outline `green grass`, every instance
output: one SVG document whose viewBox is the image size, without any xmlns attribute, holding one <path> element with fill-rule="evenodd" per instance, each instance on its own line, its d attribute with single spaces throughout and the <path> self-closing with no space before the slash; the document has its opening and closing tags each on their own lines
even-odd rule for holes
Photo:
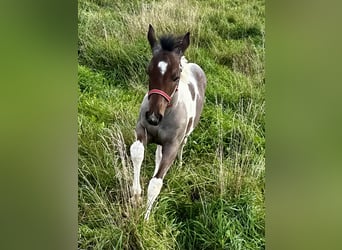
<svg viewBox="0 0 342 250">
<path fill-rule="evenodd" d="M 264 203 L 265 173 L 265 88 L 264 69 L 265 5 L 264 1 L 211 0 L 207 1 L 181 0 L 169 1 L 145 1 L 79 0 L 79 57 L 78 80 L 79 91 L 78 110 L 79 167 L 78 171 L 79 223 L 78 249 L 265 249 L 265 207 Z M 205 106 L 199 124 L 190 137 L 184 151 L 182 166 L 176 161 L 166 176 L 162 190 L 148 222 L 143 221 L 145 206 L 133 209 L 130 198 L 133 171 L 129 156 L 129 147 L 134 140 L 134 130 L 141 101 L 147 90 L 147 77 L 145 70 L 151 55 L 146 35 L 149 23 L 153 24 L 158 35 L 170 32 L 177 34 L 191 33 L 191 43 L 186 55 L 187 59 L 200 65 L 206 73 L 208 81 Z M 148 145 L 141 173 L 142 188 L 145 202 L 147 185 L 154 169 L 154 155 L 155 145 Z"/>
</svg>

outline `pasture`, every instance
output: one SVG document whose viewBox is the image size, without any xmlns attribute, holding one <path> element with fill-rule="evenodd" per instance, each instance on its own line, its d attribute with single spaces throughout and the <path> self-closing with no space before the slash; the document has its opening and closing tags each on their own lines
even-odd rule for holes
<svg viewBox="0 0 342 250">
<path fill-rule="evenodd" d="M 79 155 L 78 182 L 78 249 L 265 249 L 265 243 L 265 53 L 265 1 L 210 0 L 206 1 L 184 0 L 166 1 L 78 0 L 78 85 L 79 89 L 78 110 L 78 151 Z M 155 145 L 148 145 L 141 170 L 141 183 L 143 190 L 143 207 L 132 208 L 131 193 L 133 169 L 129 154 L 129 147 L 135 140 L 134 131 L 141 102 L 147 91 L 148 82 L 146 68 L 151 58 L 151 50 L 146 36 L 150 22 L 155 29 L 158 36 L 169 33 L 180 35 L 190 31 L 190 45 L 185 54 L 187 60 L 201 66 L 208 78 L 204 108 L 199 124 L 190 136 L 184 149 L 182 166 L 177 159 L 166 176 L 163 187 L 153 209 L 148 222 L 144 221 L 147 187 L 154 170 L 154 159 Z"/>
</svg>

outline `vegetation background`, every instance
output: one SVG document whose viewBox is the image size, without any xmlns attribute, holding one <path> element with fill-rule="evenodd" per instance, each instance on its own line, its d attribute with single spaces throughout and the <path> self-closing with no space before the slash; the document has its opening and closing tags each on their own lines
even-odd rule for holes
<svg viewBox="0 0 342 250">
<path fill-rule="evenodd" d="M 210 0 L 206 1 L 184 0 L 167 1 L 79 0 L 78 13 L 78 82 L 79 89 L 78 112 L 78 139 L 79 143 L 78 196 L 79 217 L 78 244 L 79 249 L 265 249 L 265 244 L 265 89 L 264 63 L 265 59 L 265 2 L 261 0 Z M 184 151 L 182 167 L 176 161 L 166 176 L 162 190 L 148 222 L 143 221 L 145 207 L 133 209 L 130 199 L 130 188 L 132 184 L 133 173 L 129 155 L 129 147 L 134 140 L 134 130 L 141 101 L 147 90 L 147 76 L 145 70 L 151 56 L 150 48 L 146 38 L 149 23 L 154 26 L 157 36 L 168 33 L 180 35 L 190 30 L 191 43 L 186 53 L 187 59 L 200 65 L 206 73 L 208 82 L 204 110 L 199 124 L 190 137 Z M 155 145 L 149 145 L 146 151 L 141 173 L 141 180 L 145 201 L 147 185 L 154 169 L 154 155 Z"/>
</svg>

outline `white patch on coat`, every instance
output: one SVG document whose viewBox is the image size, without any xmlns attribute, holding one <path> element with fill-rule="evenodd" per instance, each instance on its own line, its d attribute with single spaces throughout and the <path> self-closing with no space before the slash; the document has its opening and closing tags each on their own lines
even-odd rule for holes
<svg viewBox="0 0 342 250">
<path fill-rule="evenodd" d="M 147 204 L 147 210 L 144 218 L 147 220 L 149 219 L 149 216 L 153 205 L 156 199 L 159 194 L 163 184 L 163 182 L 161 178 L 155 178 L 155 177 L 151 179 L 149 183 L 147 197 L 148 195 Z"/>
<path fill-rule="evenodd" d="M 166 71 L 168 65 L 169 64 L 164 61 L 160 61 L 158 64 L 158 66 L 162 75 L 164 75 Z"/>
<path fill-rule="evenodd" d="M 183 68 L 188 62 L 186 58 L 184 57 L 186 56 L 182 56 L 181 59 L 181 68 Z"/>
<path fill-rule="evenodd" d="M 187 112 L 187 119 L 189 120 L 191 116 L 193 118 L 193 122 L 191 127 L 186 135 L 189 135 L 193 130 L 195 125 L 194 120 L 196 116 L 197 105 L 197 101 L 199 97 L 199 90 L 197 85 L 197 81 L 193 74 L 191 70 L 192 63 L 187 63 L 187 60 L 184 58 L 182 58 L 181 61 L 182 66 L 181 81 L 179 88 L 182 88 L 182 91 L 178 91 L 184 93 L 184 94 L 181 98 L 185 104 Z M 189 92 L 189 87 L 190 83 L 193 87 L 195 96 L 194 101 L 193 99 L 190 90 Z"/>
<path fill-rule="evenodd" d="M 134 169 L 134 175 L 132 191 L 133 191 L 133 195 L 140 195 L 141 193 L 140 176 L 140 172 L 141 166 L 144 156 L 144 148 L 143 143 L 139 141 L 135 141 L 130 147 L 131 159 L 133 163 Z"/>
</svg>

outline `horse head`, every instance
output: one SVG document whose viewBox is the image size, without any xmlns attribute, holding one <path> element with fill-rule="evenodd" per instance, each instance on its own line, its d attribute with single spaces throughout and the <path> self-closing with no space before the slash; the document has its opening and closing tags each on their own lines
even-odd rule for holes
<svg viewBox="0 0 342 250">
<path fill-rule="evenodd" d="M 176 38 L 172 36 L 165 36 L 160 38 L 160 45 L 156 39 L 153 27 L 150 24 L 147 37 L 151 47 L 153 55 L 148 67 L 147 71 L 149 78 L 149 90 L 148 94 L 149 104 L 149 109 L 145 115 L 147 120 L 150 124 L 155 126 L 159 124 L 163 117 L 166 109 L 170 104 L 178 86 L 181 72 L 181 58 L 185 51 L 189 45 L 190 33 L 186 33 L 184 36 Z"/>
</svg>

